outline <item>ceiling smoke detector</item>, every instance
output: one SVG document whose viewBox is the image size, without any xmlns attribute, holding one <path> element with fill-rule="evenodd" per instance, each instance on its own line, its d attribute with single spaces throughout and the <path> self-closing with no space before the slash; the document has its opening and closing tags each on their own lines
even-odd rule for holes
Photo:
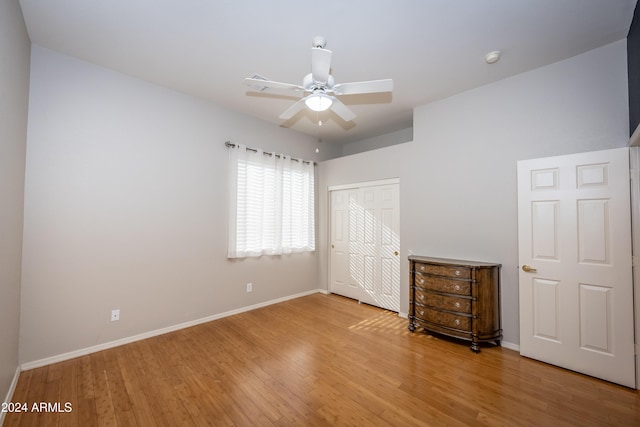
<svg viewBox="0 0 640 427">
<path fill-rule="evenodd" d="M 489 64 L 493 64 L 499 61 L 501 55 L 501 51 L 494 51 L 487 53 L 485 56 L 485 61 Z"/>
</svg>

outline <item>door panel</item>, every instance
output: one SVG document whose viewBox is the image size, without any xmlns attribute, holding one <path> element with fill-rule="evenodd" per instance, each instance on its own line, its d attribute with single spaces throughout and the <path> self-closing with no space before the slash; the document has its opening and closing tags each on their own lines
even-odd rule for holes
<svg viewBox="0 0 640 427">
<path fill-rule="evenodd" d="M 353 219 L 349 210 L 349 193 L 334 193 L 331 200 L 332 206 L 331 239 L 333 248 L 331 252 L 331 262 L 332 268 L 330 274 L 331 289 L 335 289 L 336 293 L 353 298 L 357 298 L 359 293 L 356 283 L 349 275 L 350 267 L 354 261 L 355 255 L 350 250 L 352 239 L 355 237 L 351 231 L 351 224 Z"/>
<path fill-rule="evenodd" d="M 559 245 L 558 238 L 558 203 L 555 201 L 541 201 L 532 203 L 532 224 L 533 258 L 537 259 L 558 260 L 558 249 Z"/>
<path fill-rule="evenodd" d="M 518 162 L 518 217 L 520 304 L 520 347 L 522 355 L 635 388 L 632 272 L 629 190 L 629 153 L 627 148 L 609 150 Z"/>
<path fill-rule="evenodd" d="M 609 212 L 609 200 L 578 200 L 577 211 L 578 209 L 578 258 L 580 263 L 592 263 L 606 265 L 610 265 L 610 235 Z"/>
<path fill-rule="evenodd" d="M 534 311 L 533 326 L 534 324 L 534 337 L 560 342 L 558 322 L 559 324 L 559 313 L 558 294 L 559 282 L 545 279 L 533 278 L 532 282 Z"/>
<path fill-rule="evenodd" d="M 606 353 L 612 356 L 613 352 L 611 344 L 611 331 L 612 327 L 611 310 L 611 288 L 608 287 L 580 284 L 580 310 L 581 338 L 580 345 L 582 349 Z"/>
</svg>

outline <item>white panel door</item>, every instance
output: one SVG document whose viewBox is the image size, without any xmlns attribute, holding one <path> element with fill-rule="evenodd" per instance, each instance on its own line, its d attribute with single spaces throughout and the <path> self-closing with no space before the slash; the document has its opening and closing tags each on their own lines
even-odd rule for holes
<svg viewBox="0 0 640 427">
<path fill-rule="evenodd" d="M 330 291 L 342 295 L 370 304 L 394 311 L 400 310 L 399 209 L 399 184 L 386 184 L 331 191 L 331 244 Z"/>
<path fill-rule="evenodd" d="M 358 226 L 358 214 L 352 207 L 357 202 L 358 190 L 352 190 L 331 191 L 331 248 L 330 291 L 334 293 L 359 300 L 361 295 L 359 284 L 359 278 L 350 274 L 353 265 L 358 265 L 360 256 L 356 242 Z"/>
<path fill-rule="evenodd" d="M 629 152 L 627 148 L 616 149 L 518 162 L 518 212 L 520 319 L 520 350 L 522 355 L 630 387 L 635 387 L 633 301 L 629 172 Z"/>
</svg>

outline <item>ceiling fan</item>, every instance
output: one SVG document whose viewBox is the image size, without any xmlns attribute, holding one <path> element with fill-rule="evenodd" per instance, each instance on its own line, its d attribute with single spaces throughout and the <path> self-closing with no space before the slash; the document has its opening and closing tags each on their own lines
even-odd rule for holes
<svg viewBox="0 0 640 427">
<path fill-rule="evenodd" d="M 325 37 L 313 37 L 311 60 L 311 72 L 305 76 L 301 85 L 277 82 L 256 74 L 249 78 L 245 79 L 246 84 L 258 91 L 263 91 L 267 89 L 281 89 L 309 93 L 283 112 L 279 117 L 284 120 L 290 119 L 306 106 L 314 111 L 323 111 L 330 109 L 345 121 L 352 121 L 357 116 L 335 96 L 384 92 L 391 92 L 393 88 L 393 79 L 387 79 L 336 84 L 333 77 L 330 73 L 332 51 L 325 49 L 326 43 Z"/>
</svg>

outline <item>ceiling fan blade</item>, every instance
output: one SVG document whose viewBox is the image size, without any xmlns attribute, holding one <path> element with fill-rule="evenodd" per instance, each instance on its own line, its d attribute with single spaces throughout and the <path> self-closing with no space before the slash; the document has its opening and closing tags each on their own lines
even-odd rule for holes
<svg viewBox="0 0 640 427">
<path fill-rule="evenodd" d="M 284 89 L 298 91 L 304 91 L 304 88 L 301 86 L 292 84 L 259 79 L 253 78 L 245 78 L 245 83 L 250 86 L 259 91 L 263 91 L 263 90 L 268 88 L 273 89 Z"/>
<path fill-rule="evenodd" d="M 381 80 L 365 81 L 340 84 L 336 84 L 333 88 L 334 94 L 339 95 L 364 94 L 365 93 L 390 92 L 393 90 L 393 79 L 383 79 Z"/>
<path fill-rule="evenodd" d="M 301 99 L 295 103 L 281 114 L 280 114 L 279 118 L 285 120 L 287 120 L 291 118 L 306 107 L 305 102 L 305 100 L 309 97 L 306 97 Z"/>
<path fill-rule="evenodd" d="M 332 51 L 323 48 L 313 47 L 312 50 L 312 79 L 317 82 L 323 83 L 327 83 L 328 77 L 329 79 Z"/>
<path fill-rule="evenodd" d="M 348 107 L 335 97 L 331 97 L 333 102 L 331 108 L 333 111 L 335 113 L 345 121 L 352 121 L 356 116 Z"/>
</svg>

